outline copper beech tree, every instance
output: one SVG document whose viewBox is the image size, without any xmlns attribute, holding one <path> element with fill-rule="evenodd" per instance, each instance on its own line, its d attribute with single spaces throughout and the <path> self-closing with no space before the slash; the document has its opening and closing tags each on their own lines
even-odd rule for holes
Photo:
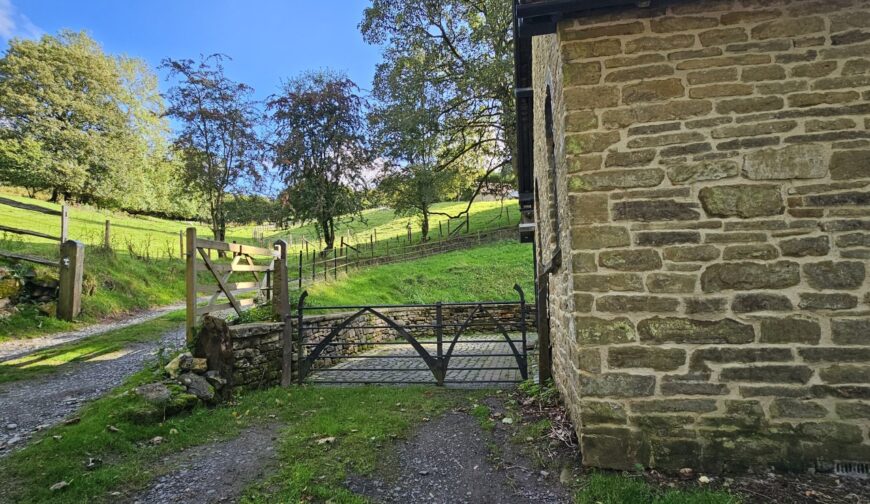
<svg viewBox="0 0 870 504">
<path fill-rule="evenodd" d="M 335 223 L 340 216 L 358 215 L 363 207 L 359 192 L 365 189 L 364 172 L 372 166 L 375 158 L 368 137 L 366 114 L 368 106 L 357 85 L 344 75 L 328 71 L 307 72 L 285 84 L 281 93 L 270 98 L 267 107 L 274 129 L 271 145 L 272 163 L 285 183 L 282 199 L 292 219 L 298 222 L 314 222 L 325 243 L 325 250 L 333 249 L 335 240 Z"/>
</svg>

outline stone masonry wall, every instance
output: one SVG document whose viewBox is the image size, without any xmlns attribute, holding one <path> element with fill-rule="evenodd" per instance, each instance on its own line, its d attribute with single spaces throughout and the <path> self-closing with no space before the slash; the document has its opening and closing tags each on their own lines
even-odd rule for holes
<svg viewBox="0 0 870 504">
<path fill-rule="evenodd" d="M 540 194 L 549 175 L 540 109 L 549 83 L 554 107 L 555 155 L 553 174 L 558 182 L 563 249 L 572 251 L 554 278 L 551 294 L 555 376 L 578 429 L 585 464 L 628 469 L 636 463 L 665 469 L 740 470 L 771 465 L 788 470 L 829 469 L 834 461 L 870 461 L 870 281 L 866 272 L 870 251 L 870 0 L 704 0 L 654 3 L 653 8 L 604 11 L 560 23 L 559 34 L 535 39 L 536 169 Z M 548 234 L 553 218 L 539 215 L 539 231 Z"/>
</svg>

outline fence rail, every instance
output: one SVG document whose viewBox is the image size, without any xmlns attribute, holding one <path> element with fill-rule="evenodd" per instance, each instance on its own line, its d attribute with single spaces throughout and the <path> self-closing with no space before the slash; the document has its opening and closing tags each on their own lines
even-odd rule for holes
<svg viewBox="0 0 870 504">
<path fill-rule="evenodd" d="M 0 204 L 22 210 L 56 216 L 60 217 L 60 236 L 53 235 L 39 231 L 18 228 L 4 225 L 0 225 L 0 231 L 15 234 L 45 239 L 59 243 L 60 255 L 59 260 L 25 254 L 16 253 L 0 250 L 0 256 L 11 260 L 29 262 L 46 266 L 58 267 L 59 273 L 59 284 L 57 308 L 56 313 L 58 318 L 69 321 L 74 320 L 81 312 L 82 283 L 84 263 L 84 245 L 80 242 L 67 239 L 68 231 L 68 212 L 65 204 L 59 211 L 0 197 Z"/>
</svg>

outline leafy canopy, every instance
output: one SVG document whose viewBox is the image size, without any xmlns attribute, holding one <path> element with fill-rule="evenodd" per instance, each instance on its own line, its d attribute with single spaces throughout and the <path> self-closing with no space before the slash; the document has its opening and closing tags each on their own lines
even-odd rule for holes
<svg viewBox="0 0 870 504">
<path fill-rule="evenodd" d="M 165 59 L 161 66 L 169 70 L 169 77 L 178 79 L 167 94 L 168 106 L 166 114 L 179 122 L 180 129 L 173 143 L 183 158 L 183 173 L 186 184 L 202 197 L 207 207 L 210 224 L 215 239 L 224 241 L 228 218 L 226 204 L 227 194 L 241 188 L 242 184 L 259 180 L 261 171 L 262 143 L 256 129 L 260 116 L 256 104 L 252 99 L 253 89 L 246 84 L 233 81 L 225 75 L 223 63 L 225 56 L 214 54 L 195 61 L 188 59 L 177 60 Z"/>
<path fill-rule="evenodd" d="M 60 197 L 85 202 L 136 209 L 147 209 L 151 200 L 162 188 L 156 187 L 172 168 L 163 161 L 167 148 L 163 139 L 168 126 L 161 116 L 163 103 L 157 91 L 156 78 L 144 62 L 138 59 L 107 56 L 95 41 L 85 34 L 65 31 L 56 36 L 46 35 L 38 40 L 12 40 L 6 53 L 0 61 L 0 175 L 0 182 L 28 188 L 31 192 L 50 190 L 55 201 Z"/>
<path fill-rule="evenodd" d="M 459 173 L 471 166 L 483 171 L 472 197 L 484 187 L 489 174 L 511 170 L 515 141 L 515 107 L 512 89 L 513 73 L 513 52 L 511 2 L 503 0 L 425 0 L 414 2 L 399 0 L 373 0 L 371 7 L 366 9 L 360 29 L 367 42 L 384 46 L 383 61 L 378 66 L 372 92 L 379 105 L 372 117 L 385 155 L 417 163 L 420 153 L 414 150 L 418 144 L 434 156 L 431 168 L 437 171 L 453 168 Z"/>
<path fill-rule="evenodd" d="M 353 82 L 343 74 L 326 71 L 305 73 L 285 84 L 282 92 L 269 100 L 267 106 L 274 128 L 271 161 L 283 178 L 286 186 L 283 197 L 293 219 L 300 222 L 314 221 L 323 237 L 327 250 L 332 248 L 335 240 L 335 220 L 341 216 L 359 214 L 362 208 L 362 198 L 357 194 L 365 188 L 364 173 L 373 164 L 373 152 L 370 145 L 366 120 L 367 102 Z"/>
</svg>

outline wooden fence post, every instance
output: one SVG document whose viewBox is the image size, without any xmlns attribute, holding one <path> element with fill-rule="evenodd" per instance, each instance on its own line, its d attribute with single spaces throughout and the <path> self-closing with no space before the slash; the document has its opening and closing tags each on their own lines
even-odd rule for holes
<svg viewBox="0 0 870 504">
<path fill-rule="evenodd" d="M 301 248 L 299 252 L 298 267 L 298 287 L 301 291 L 302 284 L 303 268 L 303 254 Z"/>
<path fill-rule="evenodd" d="M 184 234 L 182 230 L 179 230 L 179 258 L 184 259 L 185 248 L 184 245 Z"/>
<path fill-rule="evenodd" d="M 62 205 L 61 210 L 61 227 L 60 240 L 61 244 L 67 243 L 68 239 L 68 209 L 66 205 Z"/>
<path fill-rule="evenodd" d="M 111 244 L 110 238 L 111 232 L 111 226 L 110 221 L 108 218 L 105 222 L 105 226 L 103 246 L 107 250 L 111 248 L 110 244 Z"/>
<path fill-rule="evenodd" d="M 193 343 L 194 339 L 194 329 L 196 322 L 197 294 L 196 253 L 197 249 L 196 247 L 197 235 L 195 227 L 188 227 L 186 233 L 186 318 L 186 339 L 187 343 Z"/>
<path fill-rule="evenodd" d="M 57 317 L 63 320 L 72 321 L 81 313 L 82 282 L 84 263 L 84 244 L 74 240 L 66 240 L 61 246 L 59 289 L 59 297 L 57 305 Z"/>
<path fill-rule="evenodd" d="M 274 245 L 278 252 L 278 256 L 275 260 L 275 266 L 272 278 L 272 290 L 273 312 L 281 316 L 281 320 L 285 320 L 290 314 L 287 266 L 287 243 L 283 240 L 277 240 Z"/>
</svg>

